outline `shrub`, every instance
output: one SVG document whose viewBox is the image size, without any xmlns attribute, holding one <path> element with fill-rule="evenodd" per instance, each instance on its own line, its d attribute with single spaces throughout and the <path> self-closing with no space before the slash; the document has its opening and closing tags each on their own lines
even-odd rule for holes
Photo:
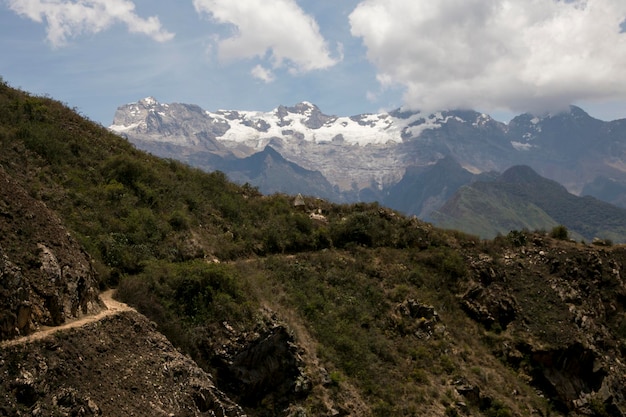
<svg viewBox="0 0 626 417">
<path fill-rule="evenodd" d="M 354 243 L 366 246 L 371 246 L 373 242 L 373 230 L 372 219 L 365 213 L 355 213 L 337 225 L 333 231 L 333 243 L 338 247 L 344 247 L 350 243 Z"/>
<path fill-rule="evenodd" d="M 551 231 L 550 236 L 553 238 L 561 240 L 567 240 L 569 237 L 569 233 L 568 228 L 562 225 L 558 225 L 560 226 L 555 226 Z"/>
<path fill-rule="evenodd" d="M 173 229 L 177 231 L 187 230 L 189 227 L 189 220 L 187 216 L 184 212 L 180 210 L 175 210 L 171 215 L 168 222 Z"/>
<path fill-rule="evenodd" d="M 515 231 L 510 231 L 508 235 L 507 234 L 507 239 L 513 246 L 518 247 L 525 246 L 527 242 L 527 238 L 525 233 L 519 231 L 513 230 Z"/>
<path fill-rule="evenodd" d="M 132 158 L 126 155 L 118 155 L 106 161 L 104 169 L 105 176 L 109 181 L 114 180 L 128 187 L 134 187 L 135 183 L 144 175 L 145 168 L 141 164 L 136 158 Z"/>
<path fill-rule="evenodd" d="M 488 409 L 484 411 L 487 417 L 511 417 L 514 415 L 509 408 L 501 402 L 497 400 L 494 400 Z"/>
</svg>

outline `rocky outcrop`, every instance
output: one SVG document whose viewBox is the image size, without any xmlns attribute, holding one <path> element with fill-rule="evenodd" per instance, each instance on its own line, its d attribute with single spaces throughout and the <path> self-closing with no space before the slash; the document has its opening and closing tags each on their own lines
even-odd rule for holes
<svg viewBox="0 0 626 417">
<path fill-rule="evenodd" d="M 414 299 L 408 299 L 396 306 L 395 313 L 392 317 L 395 329 L 405 336 L 411 334 L 420 337 L 425 336 L 430 337 L 435 329 L 435 327 L 440 320 L 439 316 L 433 306 L 424 304 Z"/>
<path fill-rule="evenodd" d="M 259 335 L 245 344 L 241 350 L 232 345 L 228 351 L 222 351 L 220 355 L 213 360 L 218 369 L 218 381 L 222 387 L 228 387 L 228 391 L 234 393 L 243 405 L 252 406 L 258 406 L 262 400 L 271 395 L 277 401 L 284 401 L 283 406 L 289 403 L 289 398 L 297 395 L 304 396 L 310 391 L 311 385 L 307 376 L 303 374 L 304 362 L 298 353 L 298 349 L 291 334 L 282 326 L 277 326 Z"/>
<path fill-rule="evenodd" d="M 294 336 L 275 316 L 269 315 L 252 331 L 237 331 L 227 323 L 223 323 L 222 328 L 213 329 L 205 342 L 202 356 L 216 375 L 218 386 L 244 407 L 260 410 L 264 409 L 279 410 L 287 409 L 296 399 L 306 398 L 312 388 L 311 377 L 305 369 L 307 365 L 301 355 L 303 351 L 296 343 Z M 266 415 L 277 415 L 270 413 Z"/>
<path fill-rule="evenodd" d="M 90 258 L 62 224 L 58 216 L 46 207 L 43 203 L 32 198 L 0 168 L 0 340 L 30 333 L 41 325 L 56 326 L 68 320 L 99 311 L 103 307 L 98 297 L 97 278 L 91 264 Z"/>
<path fill-rule="evenodd" d="M 4 347 L 0 356 L 0 416 L 30 415 L 35 416 L 65 415 L 76 416 L 205 416 L 242 417 L 246 414 L 221 391 L 216 388 L 210 376 L 196 365 L 192 360 L 175 349 L 166 338 L 156 331 L 153 324 L 144 317 L 134 312 L 125 312 L 81 327 L 60 332 L 41 341 Z"/>
<path fill-rule="evenodd" d="M 505 329 L 515 319 L 517 307 L 517 304 L 514 297 L 508 294 L 505 294 L 497 288 L 485 288 L 479 285 L 476 285 L 467 290 L 461 299 L 461 305 L 470 317 L 481 323 L 489 329 Z"/>
<path fill-rule="evenodd" d="M 548 238 L 528 233 L 521 242 L 516 239 L 514 247 L 503 251 L 501 257 L 482 256 L 469 258 L 471 278 L 464 286 L 464 292 L 459 298 L 462 306 L 469 315 L 488 329 L 497 332 L 503 343 L 496 345 L 494 353 L 524 376 L 549 399 L 556 410 L 571 415 L 599 415 L 626 416 L 626 364 L 622 361 L 626 348 L 622 332 L 626 325 L 626 286 L 622 278 L 626 261 L 624 248 L 598 248 L 572 243 L 557 245 Z"/>
<path fill-rule="evenodd" d="M 263 307 L 253 328 L 246 328 L 224 322 L 219 325 L 207 327 L 198 333 L 199 346 L 194 358 L 201 367 L 215 375 L 216 386 L 243 407 L 244 411 L 257 417 L 302 417 L 316 415 L 332 416 L 371 415 L 369 406 L 350 383 L 342 381 L 342 390 L 338 390 L 338 383 L 322 365 L 311 344 L 310 337 L 302 327 L 298 332 L 300 337 L 274 312 Z"/>
</svg>

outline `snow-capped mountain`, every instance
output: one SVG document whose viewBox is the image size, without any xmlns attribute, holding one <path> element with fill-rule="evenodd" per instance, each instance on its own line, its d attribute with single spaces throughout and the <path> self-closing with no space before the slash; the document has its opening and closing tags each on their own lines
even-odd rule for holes
<svg viewBox="0 0 626 417">
<path fill-rule="evenodd" d="M 439 129 L 453 121 L 460 124 L 467 124 L 474 130 L 489 129 L 502 130 L 503 126 L 486 115 L 473 112 L 447 112 L 428 115 L 412 112 L 397 112 L 343 117 L 324 115 L 315 104 L 304 102 L 291 107 L 280 106 L 269 112 L 224 110 L 211 112 L 194 105 L 173 103 L 163 105 L 151 97 L 118 108 L 110 129 L 126 136 L 138 146 L 164 156 L 165 148 L 174 149 L 183 154 L 206 152 L 243 157 L 259 152 L 269 145 L 275 149 L 286 159 L 307 169 L 320 171 L 332 184 L 344 191 L 353 191 L 371 187 L 381 189 L 400 180 L 407 166 L 432 164 L 447 153 L 441 146 L 446 144 L 433 142 L 425 132 Z M 476 161 L 471 158 L 464 158 L 473 170 L 480 170 L 485 161 Z M 425 137 L 416 154 L 407 144 Z M 498 164 L 486 162 L 490 169 L 496 168 Z"/>
<path fill-rule="evenodd" d="M 368 199 L 408 201 L 416 191 L 397 187 L 424 182 L 423 173 L 437 172 L 445 178 L 438 181 L 446 188 L 445 175 L 441 169 L 431 170 L 427 169 L 446 156 L 473 174 L 505 170 L 514 165 L 527 164 L 541 175 L 564 184 L 571 193 L 579 194 L 585 185 L 600 177 L 626 181 L 626 120 L 604 122 L 593 118 L 579 108 L 572 106 L 567 112 L 551 115 L 522 114 L 506 124 L 496 121 L 488 115 L 473 111 L 444 111 L 431 114 L 398 110 L 387 113 L 358 115 L 349 117 L 326 115 L 313 103 L 303 102 L 291 107 L 280 106 L 269 112 L 230 110 L 207 111 L 195 105 L 174 103 L 165 104 L 149 97 L 118 108 L 110 129 L 125 136 L 138 147 L 158 155 L 182 160 L 205 169 L 219 169 L 228 174 L 231 162 L 259 153 L 269 146 L 282 157 L 282 161 L 275 155 L 270 158 L 272 164 L 296 164 L 305 170 L 284 169 L 271 172 L 291 172 L 295 175 L 308 176 L 307 184 L 320 183 L 307 173 L 320 172 L 329 183 L 322 187 L 327 198 L 329 186 L 335 189 L 334 200 L 343 201 Z M 270 181 L 244 177 L 239 166 L 236 179 L 254 184 L 279 184 L 281 179 Z M 419 197 L 438 201 L 450 192 L 440 190 L 439 197 L 423 195 Z M 431 203 L 417 204 L 413 201 L 409 207 L 430 207 Z M 322 192 L 305 187 L 301 192 L 315 194 Z M 260 189 L 267 194 L 281 189 Z M 419 181 L 410 180 L 405 176 L 420 177 Z M 398 198 L 404 193 L 410 197 Z M 407 207 L 394 207 L 404 211 Z"/>
<path fill-rule="evenodd" d="M 424 117 L 419 113 L 397 113 L 369 114 L 347 117 L 330 116 L 323 114 L 317 106 L 308 102 L 303 102 L 291 107 L 280 106 L 270 112 L 223 110 L 212 112 L 203 110 L 195 105 L 183 104 L 161 104 L 151 96 L 119 108 L 110 129 L 119 133 L 125 133 L 130 131 L 149 133 L 155 129 L 162 135 L 160 140 L 170 142 L 182 128 L 181 143 L 197 144 L 197 141 L 191 139 L 190 133 L 210 133 L 223 142 L 242 143 L 256 149 L 262 149 L 273 138 L 284 138 L 320 144 L 341 141 L 346 144 L 363 146 L 393 143 L 401 143 L 408 137 L 418 136 L 423 130 L 439 128 L 451 118 L 463 121 L 458 117 L 439 113 Z M 491 120 L 488 115 L 480 115 L 476 123 L 485 123 Z"/>
</svg>

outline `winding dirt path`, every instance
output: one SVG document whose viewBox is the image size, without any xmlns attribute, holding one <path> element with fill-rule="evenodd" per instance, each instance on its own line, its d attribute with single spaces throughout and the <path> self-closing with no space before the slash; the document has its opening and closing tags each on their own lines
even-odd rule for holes
<svg viewBox="0 0 626 417">
<path fill-rule="evenodd" d="M 0 348 L 29 343 L 46 338 L 48 336 L 57 332 L 72 328 L 80 327 L 86 324 L 98 321 L 106 317 L 118 314 L 125 311 L 135 311 L 135 309 L 124 303 L 119 302 L 113 299 L 114 289 L 100 293 L 100 298 L 104 303 L 107 308 L 94 315 L 85 316 L 75 320 L 69 321 L 60 326 L 50 327 L 43 326 L 36 332 L 19 338 L 1 342 Z"/>
</svg>

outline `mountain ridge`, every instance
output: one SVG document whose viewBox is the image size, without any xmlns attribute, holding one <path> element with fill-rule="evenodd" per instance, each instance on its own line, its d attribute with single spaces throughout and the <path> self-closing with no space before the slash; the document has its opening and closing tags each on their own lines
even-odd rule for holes
<svg viewBox="0 0 626 417">
<path fill-rule="evenodd" d="M 397 146 L 427 130 L 440 128 L 443 122 L 458 116 L 439 113 L 427 116 L 416 113 L 404 114 L 397 112 L 341 117 L 324 115 L 314 104 L 304 102 L 291 107 L 280 106 L 270 112 L 236 111 L 199 112 L 193 104 L 190 111 L 180 104 L 164 105 L 153 99 L 144 99 L 119 108 L 109 129 L 124 135 L 140 146 L 149 146 L 149 142 L 164 142 L 186 146 L 193 152 L 203 145 L 199 137 L 207 137 L 207 145 L 216 146 L 216 142 L 225 146 L 232 152 L 247 156 L 262 150 L 270 141 L 279 142 L 281 146 L 274 146 L 285 158 L 307 169 L 318 170 L 334 185 L 345 191 L 380 186 L 400 180 L 403 169 L 404 151 Z M 165 120 L 176 120 L 167 128 L 152 128 Z M 476 112 L 475 117 L 482 119 L 474 123 L 488 123 L 491 119 Z M 434 150 L 422 158 L 426 164 L 435 157 Z M 338 158 L 337 153 L 350 148 L 350 154 Z M 182 112 L 180 117 L 170 117 L 171 112 Z M 198 120 L 188 121 L 189 114 L 195 115 Z M 374 168 L 361 169 L 364 164 Z"/>
<path fill-rule="evenodd" d="M 452 157 L 464 168 L 475 174 L 492 171 L 502 172 L 514 165 L 529 165 L 541 175 L 561 183 L 572 193 L 580 194 L 585 186 L 601 176 L 626 181 L 626 121 L 622 119 L 606 122 L 593 118 L 580 108 L 572 105 L 567 111 L 554 114 L 533 115 L 528 113 L 517 116 L 507 123 L 498 122 L 486 114 L 470 110 L 442 111 L 427 115 L 420 112 L 400 109 L 386 113 L 345 116 L 325 115 L 315 104 L 304 102 L 288 107 L 282 105 L 268 112 L 227 110 L 205 111 L 194 105 L 176 104 L 162 104 L 151 97 L 118 108 L 110 129 L 124 136 L 141 148 L 159 155 L 189 161 L 189 153 L 204 153 L 222 158 L 244 158 L 261 151 L 269 144 L 287 160 L 309 170 L 320 172 L 337 190 L 334 201 L 343 201 L 359 195 L 360 191 L 368 189 L 380 197 L 400 182 L 407 171 L 426 167 L 445 157 Z M 163 143 L 176 147 L 168 151 L 163 149 Z M 620 196 L 612 196 L 612 201 L 621 201 Z M 228 166 L 223 164 L 222 168 L 228 174 Z M 209 157 L 206 166 L 212 166 Z"/>
<path fill-rule="evenodd" d="M 182 160 L 209 171 L 219 169 L 241 184 L 248 183 L 259 188 L 262 193 L 286 192 L 315 196 L 338 202 L 376 201 L 409 215 L 490 237 L 503 231 L 503 223 L 495 228 L 489 227 L 485 219 L 470 228 L 442 214 L 452 206 L 446 203 L 456 191 L 481 179 L 493 178 L 496 172 L 504 172 L 502 180 L 513 183 L 514 179 L 505 177 L 515 174 L 539 185 L 543 177 L 565 186 L 553 195 L 592 193 L 607 202 L 626 206 L 626 188 L 615 185 L 626 182 L 626 119 L 606 122 L 593 118 L 579 107 L 573 106 L 560 113 L 535 115 L 527 113 L 515 117 L 507 124 L 496 121 L 486 114 L 470 110 L 441 111 L 428 115 L 401 109 L 386 113 L 342 117 L 326 115 L 314 104 L 305 102 L 288 107 L 282 105 L 269 112 L 227 111 L 208 112 L 192 105 L 162 104 L 150 97 L 119 108 L 111 129 L 125 134 L 131 142 L 158 155 Z M 487 198 L 494 206 L 489 209 L 496 212 L 499 198 L 508 209 L 501 212 L 510 228 L 552 227 L 559 223 L 576 224 L 542 212 L 540 207 L 527 205 L 528 201 L 512 202 L 511 190 L 492 191 Z M 274 164 L 259 165 L 255 160 L 266 152 L 269 145 L 274 152 Z M 622 232 L 593 228 L 606 235 L 601 237 L 623 242 Z M 574 233 L 580 238 L 593 239 L 593 232 L 578 224 Z M 535 220 L 523 221 L 521 212 L 512 213 L 516 207 L 525 207 Z M 245 174 L 247 162 L 256 165 L 256 173 L 251 176 Z M 570 210 L 571 201 L 563 197 L 561 212 Z M 152 120 L 164 121 L 165 127 L 151 128 Z M 529 171 L 524 173 L 509 169 L 516 166 L 527 166 Z M 176 109 L 179 105 L 185 109 L 178 118 Z M 614 213 L 613 208 L 606 206 L 606 213 Z M 611 178 L 612 185 L 602 178 Z"/>
</svg>

